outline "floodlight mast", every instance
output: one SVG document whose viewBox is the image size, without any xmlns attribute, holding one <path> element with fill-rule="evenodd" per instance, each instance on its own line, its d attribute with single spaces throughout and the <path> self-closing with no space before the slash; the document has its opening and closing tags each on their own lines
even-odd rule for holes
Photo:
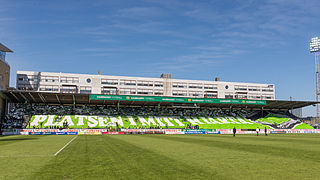
<svg viewBox="0 0 320 180">
<path fill-rule="evenodd" d="M 319 69 L 319 61 L 320 43 L 320 39 L 317 37 L 315 37 L 311 39 L 310 44 L 310 53 L 314 53 L 315 55 L 315 63 L 316 81 L 316 101 L 319 102 L 320 98 L 320 89 L 319 82 L 320 84 Z M 320 117 L 320 106 L 318 103 L 317 106 L 317 117 Z"/>
</svg>

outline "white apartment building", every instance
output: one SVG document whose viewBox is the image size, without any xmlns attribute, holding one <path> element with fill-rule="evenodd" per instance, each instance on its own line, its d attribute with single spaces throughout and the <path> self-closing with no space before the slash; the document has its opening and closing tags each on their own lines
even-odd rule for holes
<svg viewBox="0 0 320 180">
<path fill-rule="evenodd" d="M 275 86 L 272 84 L 247 83 L 233 82 L 224 82 L 217 79 L 214 81 L 190 80 L 176 79 L 172 79 L 170 74 L 164 74 L 159 78 L 137 77 L 100 75 L 100 73 L 96 75 L 84 74 L 58 73 L 45 72 L 17 71 L 17 89 L 20 90 L 44 92 L 69 93 L 103 94 L 118 95 L 138 95 L 161 96 L 183 97 L 206 98 L 246 99 L 263 100 L 275 100 Z"/>
</svg>

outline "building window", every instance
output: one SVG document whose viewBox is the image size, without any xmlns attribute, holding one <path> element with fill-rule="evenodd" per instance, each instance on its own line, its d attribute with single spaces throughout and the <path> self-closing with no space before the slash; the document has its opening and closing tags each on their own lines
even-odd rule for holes
<svg viewBox="0 0 320 180">
<path fill-rule="evenodd" d="M 245 87 L 235 87 L 235 90 L 245 91 L 249 90 Z"/>
<path fill-rule="evenodd" d="M 149 81 L 138 81 L 137 84 L 139 86 L 144 86 L 149 87 L 147 86 L 152 87 L 153 87 L 153 82 Z"/>
<path fill-rule="evenodd" d="M 101 82 L 101 84 L 114 85 L 118 85 L 118 80 L 106 79 L 102 79 Z"/>
<path fill-rule="evenodd" d="M 207 94 L 206 93 L 205 98 L 217 98 L 217 94 Z"/>
<path fill-rule="evenodd" d="M 163 87 L 163 83 L 161 82 L 155 82 L 154 87 Z"/>
<path fill-rule="evenodd" d="M 120 80 L 120 84 L 122 85 L 131 86 L 136 86 L 136 81 L 132 80 Z"/>
<path fill-rule="evenodd" d="M 176 96 L 187 96 L 187 91 L 173 91 L 173 95 Z"/>
<path fill-rule="evenodd" d="M 72 86 L 72 87 L 67 86 L 69 87 L 64 86 L 60 88 L 60 92 L 63 93 L 77 93 L 77 88 Z"/>
<path fill-rule="evenodd" d="M 116 95 L 118 94 L 118 92 L 117 88 L 113 87 L 102 87 L 101 90 L 101 94 Z"/>
<path fill-rule="evenodd" d="M 187 88 L 187 84 L 185 83 L 179 83 L 175 82 L 177 83 L 173 83 L 173 88 Z"/>
<path fill-rule="evenodd" d="M 264 88 L 263 87 L 262 92 L 273 92 L 273 89 L 268 89 L 270 88 L 266 89 Z"/>
<path fill-rule="evenodd" d="M 79 83 L 79 78 L 77 77 L 61 77 L 61 78 L 60 82 L 63 83 Z"/>
<path fill-rule="evenodd" d="M 189 96 L 194 97 L 202 97 L 202 94 L 199 92 L 189 92 Z"/>
<path fill-rule="evenodd" d="M 205 84 L 204 87 L 204 89 L 210 90 L 215 89 L 217 89 L 217 85 L 207 84 Z"/>
<path fill-rule="evenodd" d="M 91 94 L 91 87 L 85 86 L 81 86 L 80 89 L 80 93 L 83 94 Z"/>
<path fill-rule="evenodd" d="M 120 90 L 120 94 L 125 95 L 136 94 L 136 90 L 131 88 L 123 88 L 121 89 Z"/>
<path fill-rule="evenodd" d="M 5 60 L 6 52 L 0 51 L 0 60 L 1 58 L 4 62 Z"/>
<path fill-rule="evenodd" d="M 250 88 L 247 90 L 252 91 L 260 91 L 260 89 L 256 88 Z"/>
<path fill-rule="evenodd" d="M 202 89 L 203 88 L 202 85 L 196 84 L 189 84 L 189 88 L 198 89 Z"/>
<path fill-rule="evenodd" d="M 137 92 L 137 94 L 149 95 L 153 95 L 153 91 L 148 89 L 138 89 Z"/>
<path fill-rule="evenodd" d="M 59 77 L 57 76 L 41 76 L 41 80 L 39 81 L 44 82 L 59 82 Z M 35 81 L 37 81 L 36 79 Z"/>
<path fill-rule="evenodd" d="M 40 91 L 44 91 L 55 92 L 59 91 L 59 90 L 58 86 L 40 86 L 39 89 Z"/>
</svg>

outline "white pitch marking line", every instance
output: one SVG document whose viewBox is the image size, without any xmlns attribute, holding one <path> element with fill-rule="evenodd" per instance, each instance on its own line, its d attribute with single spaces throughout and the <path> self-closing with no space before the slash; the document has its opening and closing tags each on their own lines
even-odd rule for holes
<svg viewBox="0 0 320 180">
<path fill-rule="evenodd" d="M 53 155 L 56 156 L 66 147 L 75 139 L 79 136 L 77 136 L 72 139 L 64 146 L 58 151 Z"/>
</svg>

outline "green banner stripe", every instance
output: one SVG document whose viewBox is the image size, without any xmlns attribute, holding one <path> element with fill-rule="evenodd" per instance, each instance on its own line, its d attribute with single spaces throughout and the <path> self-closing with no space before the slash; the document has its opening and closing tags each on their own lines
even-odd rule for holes
<svg viewBox="0 0 320 180">
<path fill-rule="evenodd" d="M 203 98 L 192 98 L 172 97 L 168 97 L 148 96 L 140 96 L 120 95 L 103 95 L 91 94 L 90 97 L 91 100 L 106 100 L 127 101 L 139 101 L 160 102 L 164 102 L 185 103 L 210 103 L 231 104 L 245 104 L 262 105 L 266 105 L 266 101 L 264 100 L 251 100 L 231 99 L 223 99 Z"/>
</svg>

